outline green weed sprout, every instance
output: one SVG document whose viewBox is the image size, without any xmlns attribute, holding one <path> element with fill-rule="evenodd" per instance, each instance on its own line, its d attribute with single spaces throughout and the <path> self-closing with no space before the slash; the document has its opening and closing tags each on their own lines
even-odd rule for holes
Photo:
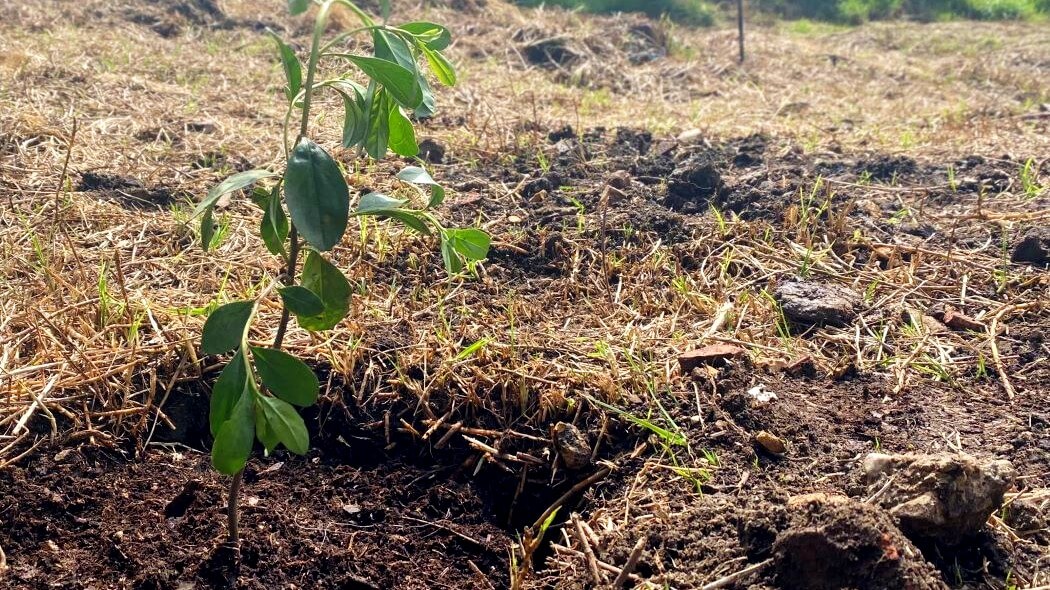
<svg viewBox="0 0 1050 590">
<path fill-rule="evenodd" d="M 281 445 L 298 455 L 308 452 L 309 433 L 297 409 L 315 404 L 319 393 L 319 381 L 309 365 L 280 349 L 292 315 L 306 331 L 333 329 L 349 312 L 350 282 L 326 256 L 342 239 L 351 216 L 370 216 L 393 219 L 422 234 L 438 234 L 443 262 L 450 275 L 487 256 L 490 237 L 475 228 L 445 228 L 431 212 L 444 201 L 445 191 L 422 167 L 410 166 L 397 173 L 397 179 L 419 189 L 426 206 L 416 207 L 410 201 L 375 192 L 364 195 L 351 211 L 348 185 L 339 164 L 309 136 L 310 110 L 316 92 L 337 92 L 346 107 L 341 145 L 379 160 L 389 151 L 408 158 L 419 152 L 410 116 L 431 116 L 436 102 L 422 65 L 443 85 L 454 86 L 457 73 L 442 53 L 452 42 L 447 28 L 430 22 L 411 22 L 395 26 L 379 23 L 349 0 L 289 0 L 289 11 L 295 16 L 317 6 L 311 46 L 305 71 L 292 47 L 273 34 L 286 79 L 287 113 L 284 120 L 285 169 L 279 172 L 257 169 L 235 174 L 214 187 L 195 209 L 194 216 L 201 219 L 200 236 L 205 251 L 216 241 L 213 211 L 221 196 L 252 187 L 251 198 L 263 211 L 260 234 L 267 251 L 280 258 L 285 268 L 278 288 L 276 282 L 255 300 L 230 302 L 215 309 L 204 324 L 201 351 L 207 355 L 234 354 L 214 384 L 210 407 L 210 427 L 213 435 L 212 464 L 219 472 L 232 476 L 228 508 L 228 545 L 236 549 L 239 543 L 237 499 L 244 467 L 257 439 L 268 453 Z M 255 346 L 249 342 L 249 328 L 262 300 L 270 296 L 275 286 L 284 308 L 272 347 Z M 342 4 L 359 18 L 361 26 L 323 41 L 331 9 Z M 336 48 L 355 35 L 369 35 L 373 47 L 370 56 L 341 52 Z M 319 60 L 341 63 L 348 70 L 339 76 L 318 80 Z M 301 123 L 293 139 L 290 135 L 289 123 L 297 113 Z M 389 2 L 381 2 L 384 22 L 389 12 Z M 305 260 L 300 273 L 297 262 L 305 250 Z"/>
</svg>

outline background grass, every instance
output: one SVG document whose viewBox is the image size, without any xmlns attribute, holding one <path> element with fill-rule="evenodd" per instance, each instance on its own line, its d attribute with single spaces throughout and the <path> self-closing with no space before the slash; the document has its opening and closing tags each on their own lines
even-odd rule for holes
<svg viewBox="0 0 1050 590">
<path fill-rule="evenodd" d="M 857 24 L 871 20 L 905 18 L 926 21 L 939 21 L 961 19 L 988 20 L 1026 20 L 1050 14 L 1050 0 L 745 0 L 748 8 L 790 19 L 813 19 L 840 23 Z M 703 0 L 517 0 L 521 4 L 529 6 L 547 5 L 598 13 L 639 12 L 654 17 L 666 16 L 675 22 L 695 26 L 708 26 L 715 22 L 718 11 L 716 4 L 730 10 L 736 5 L 734 0 L 723 0 L 714 3 Z"/>
</svg>

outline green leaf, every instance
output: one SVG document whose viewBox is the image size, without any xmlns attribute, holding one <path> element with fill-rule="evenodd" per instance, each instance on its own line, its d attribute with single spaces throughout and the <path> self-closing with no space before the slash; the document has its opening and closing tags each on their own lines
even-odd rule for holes
<svg viewBox="0 0 1050 590">
<path fill-rule="evenodd" d="M 428 208 L 433 208 L 438 206 L 444 201 L 445 195 L 445 191 L 429 174 L 425 169 L 417 166 L 408 166 L 400 171 L 396 176 L 399 180 L 413 184 L 430 186 L 431 196 L 428 204 Z"/>
<path fill-rule="evenodd" d="M 263 445 L 267 456 L 277 447 L 280 442 L 276 434 L 269 425 L 262 403 L 255 405 L 255 419 L 256 437 Z"/>
<path fill-rule="evenodd" d="M 388 19 L 390 14 L 391 8 L 390 0 L 379 0 L 381 11 L 381 15 L 384 21 Z"/>
<path fill-rule="evenodd" d="M 440 247 L 443 261 L 446 271 L 449 275 L 456 275 L 462 270 L 463 266 L 462 261 L 451 242 L 447 238 L 445 234 L 442 234 L 441 243 Z"/>
<path fill-rule="evenodd" d="M 251 347 L 256 369 L 264 385 L 277 397 L 292 404 L 305 407 L 316 403 L 319 391 L 319 382 L 314 372 L 301 360 L 285 352 L 271 348 Z"/>
<path fill-rule="evenodd" d="M 412 229 L 423 234 L 430 234 L 429 230 L 424 219 L 413 211 L 400 208 L 408 202 L 379 193 L 373 192 L 362 196 L 357 209 L 353 212 L 355 216 L 368 216 L 387 217 L 397 219 Z"/>
<path fill-rule="evenodd" d="M 447 238 L 452 245 L 452 247 L 468 261 L 478 261 L 483 260 L 487 257 L 491 239 L 487 233 L 479 229 L 473 228 L 466 228 L 462 229 L 452 229 L 446 230 Z"/>
<path fill-rule="evenodd" d="M 237 190 L 247 187 L 264 178 L 275 176 L 275 174 L 267 170 L 259 169 L 254 169 L 232 175 L 211 189 L 205 199 L 200 202 L 194 210 L 192 217 L 196 217 L 202 214 L 207 210 L 215 206 L 219 199 L 224 195 Z"/>
<path fill-rule="evenodd" d="M 426 77 L 420 74 L 417 81 L 421 88 L 423 93 L 423 100 L 413 113 L 416 118 L 421 119 L 432 118 L 436 113 L 436 101 Z"/>
<path fill-rule="evenodd" d="M 422 51 L 426 59 L 431 70 L 440 82 L 449 87 L 454 86 L 457 82 L 457 77 L 454 68 L 442 54 L 424 47 Z"/>
<path fill-rule="evenodd" d="M 296 15 L 300 14 L 304 12 L 308 9 L 310 4 L 310 0 L 288 0 L 289 11 L 292 15 Z"/>
<path fill-rule="evenodd" d="M 259 398 L 259 404 L 262 408 L 268 427 L 282 444 L 291 451 L 302 456 L 309 450 L 309 435 L 302 417 L 298 413 L 291 405 L 277 398 L 264 396 Z"/>
<path fill-rule="evenodd" d="M 406 157 L 411 157 L 417 155 L 419 151 L 418 145 L 416 141 L 412 122 L 401 112 L 401 108 L 397 104 L 391 103 L 389 114 L 389 146 L 390 150 L 399 155 Z"/>
<path fill-rule="evenodd" d="M 220 306 L 210 314 L 204 325 L 201 345 L 201 349 L 204 354 L 222 354 L 235 349 L 241 344 L 246 326 L 253 312 L 254 302 L 250 301 L 237 301 Z"/>
<path fill-rule="evenodd" d="M 384 194 L 375 192 L 371 192 L 361 197 L 354 215 L 363 215 L 386 214 L 387 211 L 398 209 L 408 202 L 405 200 L 394 198 Z"/>
<path fill-rule="evenodd" d="M 303 287 L 296 285 L 280 288 L 279 293 L 286 307 L 294 314 L 298 316 L 312 316 L 320 314 L 324 311 L 324 304 L 318 296 L 311 291 Z"/>
<path fill-rule="evenodd" d="M 341 239 L 347 226 L 349 207 L 349 194 L 346 182 L 338 166 L 328 153 L 311 140 L 304 138 L 294 149 L 289 159 L 285 179 L 285 195 L 292 221 L 309 244 L 322 251 L 331 250 Z"/>
<path fill-rule="evenodd" d="M 362 142 L 366 135 L 368 130 L 368 122 L 365 112 L 363 103 L 346 96 L 344 96 L 344 110 L 345 114 L 342 138 L 342 142 L 343 146 L 348 148 L 356 146 Z"/>
<path fill-rule="evenodd" d="M 290 229 L 289 221 L 281 205 L 280 200 L 275 192 L 268 201 L 261 223 L 260 233 L 267 250 L 274 255 L 287 256 L 284 244 L 288 237 Z"/>
<path fill-rule="evenodd" d="M 243 355 L 238 353 L 231 360 L 223 370 L 214 384 L 210 401 L 209 419 L 211 434 L 215 437 L 224 422 L 228 420 L 242 395 L 246 393 L 247 382 L 248 378 Z"/>
<path fill-rule="evenodd" d="M 451 43 L 451 34 L 447 28 L 438 24 L 430 22 L 419 21 L 399 25 L 397 28 L 409 33 L 428 48 L 435 51 L 441 51 L 447 48 Z"/>
<path fill-rule="evenodd" d="M 206 253 L 210 248 L 215 237 L 215 225 L 213 217 L 213 208 L 207 208 L 201 217 L 200 226 L 200 237 L 203 249 Z"/>
<path fill-rule="evenodd" d="M 381 88 L 374 91 L 367 103 L 366 117 L 368 128 L 364 141 L 364 147 L 367 153 L 374 159 L 378 160 L 384 157 L 388 148 L 389 132 L 388 99 L 385 90 Z"/>
<path fill-rule="evenodd" d="M 417 73 L 394 62 L 375 57 L 340 54 L 352 62 L 370 78 L 383 86 L 394 100 L 409 109 L 414 109 L 419 106 L 423 99 L 422 90 L 417 82 Z"/>
<path fill-rule="evenodd" d="M 218 472 L 228 475 L 234 475 L 242 470 L 251 452 L 255 437 L 254 394 L 244 394 L 239 400 L 228 418 L 219 428 L 212 446 L 212 463 Z"/>
<path fill-rule="evenodd" d="M 401 37 L 381 29 L 374 29 L 373 34 L 373 44 L 375 57 L 388 61 L 393 62 L 414 73 L 418 71 L 416 60 L 411 48 Z"/>
<path fill-rule="evenodd" d="M 279 54 L 285 74 L 287 85 L 285 89 L 286 96 L 290 102 L 295 99 L 302 87 L 302 70 L 300 62 L 291 47 L 275 34 L 271 32 L 270 34 L 277 45 Z"/>
<path fill-rule="evenodd" d="M 301 282 L 303 287 L 311 291 L 319 297 L 324 305 L 324 312 L 311 316 L 297 316 L 300 326 L 307 330 L 314 331 L 328 330 L 338 324 L 348 313 L 351 287 L 344 275 L 318 252 L 310 251 L 304 264 Z"/>
</svg>

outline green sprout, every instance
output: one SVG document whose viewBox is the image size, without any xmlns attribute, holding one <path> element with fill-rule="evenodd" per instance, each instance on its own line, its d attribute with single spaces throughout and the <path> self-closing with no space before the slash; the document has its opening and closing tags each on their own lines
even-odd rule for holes
<svg viewBox="0 0 1050 590">
<path fill-rule="evenodd" d="M 390 151 L 407 158 L 419 154 L 411 116 L 432 116 L 436 102 L 422 63 L 443 86 L 456 84 L 456 72 L 442 53 L 452 42 L 446 27 L 428 22 L 411 22 L 394 26 L 379 23 L 349 0 L 289 0 L 289 11 L 296 16 L 316 5 L 315 23 L 305 71 L 293 48 L 272 33 L 286 78 L 283 148 L 287 163 L 283 171 L 256 169 L 234 174 L 213 188 L 197 206 L 193 216 L 200 219 L 200 239 L 206 251 L 218 242 L 213 212 L 221 197 L 251 187 L 251 199 L 263 211 L 259 236 L 268 251 L 279 258 L 285 268 L 278 282 L 272 279 L 253 300 L 232 301 L 213 310 L 205 323 L 200 349 L 207 355 L 234 354 L 214 384 L 211 400 L 212 464 L 219 472 L 232 476 L 228 501 L 228 546 L 239 547 L 237 500 L 244 468 L 257 439 L 268 454 L 280 445 L 299 455 L 307 453 L 310 436 L 298 409 L 316 404 L 320 382 L 308 364 L 280 349 L 292 315 L 305 331 L 331 330 L 348 315 L 352 285 L 327 254 L 342 241 L 351 217 L 393 218 L 419 234 L 439 236 L 441 257 L 450 276 L 486 258 L 491 238 L 475 228 L 444 228 L 432 211 L 444 201 L 445 191 L 422 167 L 408 166 L 395 176 L 401 182 L 416 188 L 425 204 L 417 207 L 412 200 L 371 192 L 361 197 L 353 210 L 344 171 L 327 150 L 310 138 L 311 107 L 316 93 L 330 90 L 342 98 L 345 113 L 341 145 L 378 161 Z M 261 303 L 276 290 L 282 302 L 282 314 L 272 346 L 254 346 L 248 335 Z M 335 5 L 345 6 L 359 18 L 361 26 L 324 41 L 330 13 Z M 338 48 L 355 35 L 369 35 L 373 48 L 370 56 L 343 52 Z M 340 64 L 346 71 L 334 77 L 318 80 L 320 60 Z M 296 114 L 301 123 L 293 137 L 289 123 Z M 389 2 L 383 1 L 383 21 L 389 14 Z M 301 270 L 298 261 L 306 254 Z"/>
</svg>

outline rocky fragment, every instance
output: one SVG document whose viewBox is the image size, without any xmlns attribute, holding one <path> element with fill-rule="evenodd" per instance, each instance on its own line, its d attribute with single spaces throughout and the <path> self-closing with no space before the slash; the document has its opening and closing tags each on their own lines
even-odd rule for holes
<svg viewBox="0 0 1050 590">
<path fill-rule="evenodd" d="M 846 588 L 861 590 L 881 590 L 891 588 L 915 590 L 947 590 L 936 568 L 923 559 L 921 552 L 904 536 L 887 513 L 875 507 L 842 496 L 814 493 L 792 498 L 788 501 L 782 529 L 777 532 L 773 545 L 773 568 L 778 587 L 790 590 L 828 590 Z"/>
<path fill-rule="evenodd" d="M 563 422 L 559 422 L 553 426 L 553 439 L 555 447 L 565 466 L 571 470 L 578 470 L 590 465 L 592 450 L 588 439 L 578 428 L 571 424 Z"/>
<path fill-rule="evenodd" d="M 834 285 L 812 281 L 787 281 L 780 284 L 775 291 L 775 296 L 787 319 L 798 324 L 844 326 L 849 325 L 855 318 L 860 307 L 860 297 L 847 289 Z"/>
<path fill-rule="evenodd" d="M 973 319 L 951 306 L 944 304 L 935 304 L 930 307 L 929 312 L 931 316 L 953 330 L 985 332 L 986 329 L 985 324 Z"/>
<path fill-rule="evenodd" d="M 1004 494 L 1013 483 L 1015 471 L 1011 463 L 1005 460 L 979 461 L 973 457 L 962 454 L 946 454 L 930 455 L 914 454 L 892 455 L 873 453 L 864 458 L 862 469 L 869 484 L 869 493 L 875 503 L 886 509 L 899 521 L 901 529 L 914 539 L 928 539 L 951 545 L 968 536 L 972 536 L 982 528 L 990 515 L 1002 505 Z"/>
<path fill-rule="evenodd" d="M 745 350 L 736 346 L 725 344 L 714 344 L 683 353 L 677 358 L 683 374 L 688 374 L 693 369 L 703 365 L 722 366 L 729 359 L 740 356 L 745 354 Z"/>
<path fill-rule="evenodd" d="M 787 450 L 785 442 L 774 434 L 764 430 L 754 434 L 754 442 L 766 451 L 774 455 L 779 456 L 784 455 Z"/>
<path fill-rule="evenodd" d="M 1016 263 L 1026 263 L 1036 266 L 1050 266 L 1050 227 L 1044 226 L 1038 226 L 1029 229 L 1018 237 L 1014 242 L 1011 260 Z"/>
<path fill-rule="evenodd" d="M 700 153 L 687 158 L 676 166 L 668 179 L 666 205 L 671 209 L 688 213 L 696 213 L 703 212 L 711 201 L 718 196 L 724 187 L 723 180 L 712 155 Z"/>
</svg>

